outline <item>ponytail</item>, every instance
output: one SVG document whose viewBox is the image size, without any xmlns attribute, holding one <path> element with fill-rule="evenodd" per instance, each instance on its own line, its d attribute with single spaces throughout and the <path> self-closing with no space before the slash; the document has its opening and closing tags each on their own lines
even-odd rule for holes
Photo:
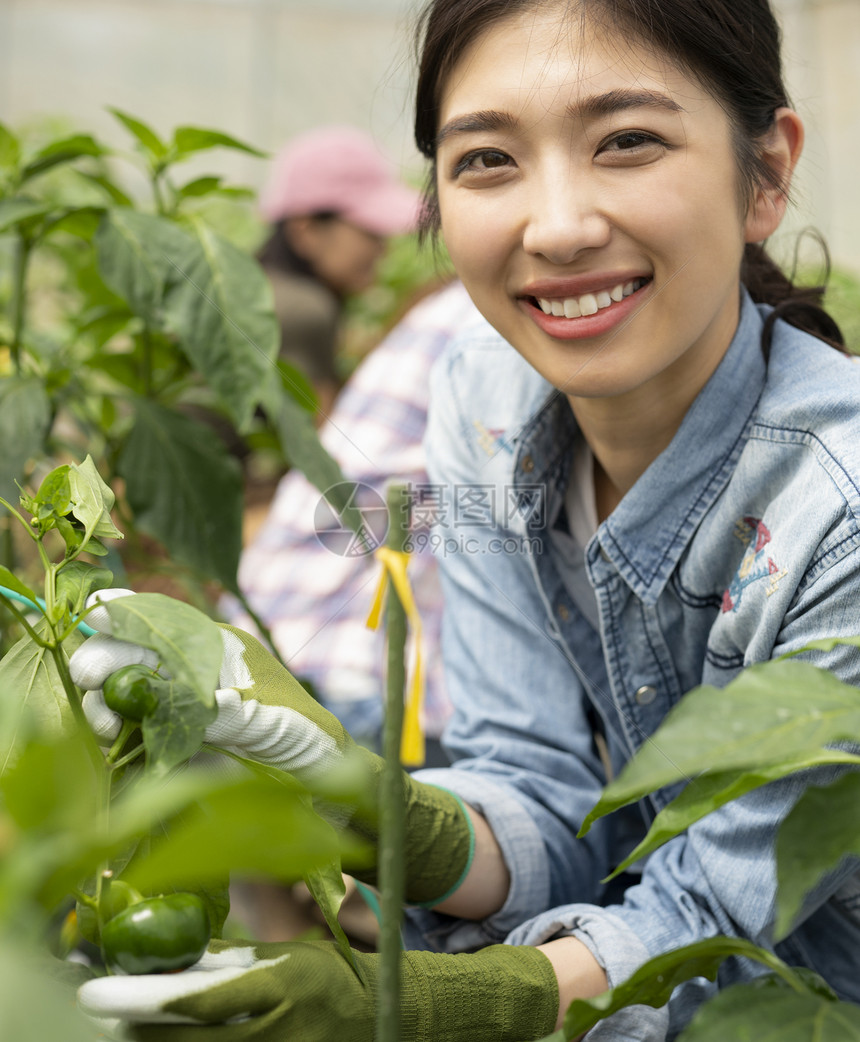
<svg viewBox="0 0 860 1042">
<path fill-rule="evenodd" d="M 816 237 L 825 257 L 825 277 L 820 285 L 799 286 L 774 262 L 760 244 L 748 243 L 745 248 L 741 271 L 741 279 L 754 302 L 771 305 L 773 309 L 766 319 L 762 333 L 762 348 L 766 359 L 769 355 L 774 324 L 779 319 L 826 342 L 831 346 L 847 354 L 843 335 L 837 323 L 822 305 L 830 269 L 830 260 L 824 241 Z"/>
</svg>

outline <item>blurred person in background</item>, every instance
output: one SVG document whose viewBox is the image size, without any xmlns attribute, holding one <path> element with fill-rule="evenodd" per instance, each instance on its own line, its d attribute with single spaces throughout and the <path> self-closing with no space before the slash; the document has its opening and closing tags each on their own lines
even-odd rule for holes
<svg viewBox="0 0 860 1042">
<path fill-rule="evenodd" d="M 271 506 L 244 549 L 239 570 L 239 585 L 255 612 L 269 629 L 278 651 L 293 673 L 311 686 L 318 699 L 363 743 L 377 748 L 382 724 L 384 652 L 382 632 L 367 629 L 366 622 L 380 568 L 372 553 L 360 552 L 325 529 L 332 519 L 320 493 L 301 472 L 293 470 L 281 479 Z M 456 281 L 429 294 L 411 309 L 357 368 L 337 399 L 319 435 L 349 481 L 357 483 L 356 502 L 373 529 L 373 510 L 383 506 L 386 485 L 392 481 L 408 485 L 412 502 L 413 542 L 409 574 L 422 622 L 427 681 L 424 718 L 429 763 L 446 762 L 438 741 L 449 713 L 439 652 L 441 593 L 428 527 L 434 522 L 433 491 L 427 480 L 422 442 L 426 424 L 431 366 L 452 338 L 480 317 L 461 284 Z M 225 598 L 220 607 L 227 620 L 259 636 L 257 629 L 234 598 Z"/>
<path fill-rule="evenodd" d="M 290 669 L 361 743 L 378 751 L 381 743 L 385 658 L 383 630 L 371 630 L 365 625 L 381 567 L 371 552 L 361 552 L 345 532 L 342 539 L 329 526 L 332 519 L 320 493 L 299 470 L 291 470 L 280 481 L 273 502 L 242 553 L 238 579 L 240 587 Z M 481 318 L 459 280 L 455 281 L 430 293 L 412 307 L 351 375 L 319 433 L 322 441 L 356 489 L 355 500 L 371 530 L 382 537 L 373 517 L 380 518 L 387 483 L 395 481 L 409 486 L 414 537 L 408 572 L 421 620 L 426 683 L 423 712 L 427 767 L 448 765 L 439 739 L 451 712 L 440 655 L 442 596 L 430 530 L 435 518 L 433 489 L 426 476 L 423 440 L 427 417 L 431 367 L 454 336 Z M 234 914 L 259 940 L 284 940 L 320 925 L 317 909 L 305 888 L 265 883 L 233 885 L 230 898 Z M 374 947 L 377 921 L 347 878 L 347 895 L 339 917 L 353 944 Z M 262 635 L 234 597 L 225 597 L 220 606 L 224 618 L 258 637 Z"/>
<path fill-rule="evenodd" d="M 336 363 L 341 316 L 345 299 L 372 286 L 389 238 L 415 229 L 419 210 L 418 193 L 402 183 L 371 137 L 351 126 L 324 126 L 307 131 L 290 140 L 275 158 L 268 181 L 260 196 L 260 213 L 270 226 L 269 236 L 257 254 L 273 288 L 275 309 L 281 328 L 280 357 L 306 374 L 318 397 L 320 418 L 328 413 L 341 384 Z"/>
</svg>

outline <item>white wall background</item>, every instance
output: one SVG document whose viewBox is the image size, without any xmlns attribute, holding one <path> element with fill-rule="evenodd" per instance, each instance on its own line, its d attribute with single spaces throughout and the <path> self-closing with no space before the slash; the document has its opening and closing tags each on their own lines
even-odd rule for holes
<svg viewBox="0 0 860 1042">
<path fill-rule="evenodd" d="M 421 171 L 410 137 L 411 23 L 420 0 L 0 0 L 0 118 L 16 128 L 44 117 L 66 117 L 74 128 L 87 129 L 120 147 L 129 141 L 104 110 L 110 104 L 138 116 L 165 133 L 181 123 L 194 123 L 223 130 L 270 151 L 298 130 L 321 123 L 345 121 L 367 128 L 405 171 Z M 860 164 L 860 0 L 774 0 L 785 25 L 788 76 L 795 103 L 807 121 L 808 145 L 797 185 L 796 204 L 787 231 L 814 224 L 827 236 L 835 261 L 860 273 L 860 194 L 855 183 Z M 243 183 L 259 186 L 265 174 L 265 163 L 224 152 L 208 165 Z"/>
</svg>

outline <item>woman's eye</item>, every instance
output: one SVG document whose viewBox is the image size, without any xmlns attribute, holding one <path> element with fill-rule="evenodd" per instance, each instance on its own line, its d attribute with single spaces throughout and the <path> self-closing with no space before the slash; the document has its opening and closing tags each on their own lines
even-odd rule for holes
<svg viewBox="0 0 860 1042">
<path fill-rule="evenodd" d="M 461 158 L 455 168 L 455 175 L 470 171 L 479 172 L 487 170 L 494 170 L 505 167 L 512 163 L 511 157 L 501 151 L 489 149 L 471 151 Z"/>
<path fill-rule="evenodd" d="M 636 131 L 628 131 L 615 135 L 601 147 L 600 152 L 618 155 L 626 153 L 649 153 L 657 150 L 661 150 L 665 147 L 664 142 L 649 133 Z"/>
</svg>

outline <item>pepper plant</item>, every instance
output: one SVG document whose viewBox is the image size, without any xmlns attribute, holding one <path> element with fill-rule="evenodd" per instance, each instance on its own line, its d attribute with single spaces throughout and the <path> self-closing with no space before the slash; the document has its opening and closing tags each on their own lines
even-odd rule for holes
<svg viewBox="0 0 860 1042">
<path fill-rule="evenodd" d="M 117 491 L 116 512 L 129 539 L 125 559 L 143 558 L 150 573 L 161 555 L 175 579 L 177 565 L 185 569 L 191 599 L 206 601 L 199 591 L 208 580 L 242 598 L 235 581 L 241 545 L 243 494 L 241 467 L 227 444 L 241 437 L 254 438 L 263 426 L 280 446 L 282 456 L 325 490 L 342 486 L 342 474 L 320 444 L 312 421 L 313 393 L 299 372 L 277 361 L 279 334 L 268 282 L 254 258 L 219 232 L 207 218 L 204 205 L 214 199 L 243 197 L 250 192 L 224 184 L 220 176 L 181 177 L 184 162 L 217 148 L 262 156 L 260 151 L 220 131 L 181 125 L 166 139 L 140 120 L 114 109 L 112 113 L 133 141 L 133 154 L 120 155 L 86 133 L 63 136 L 30 153 L 12 130 L 0 124 L 0 285 L 7 283 L 5 314 L 0 314 L 0 496 L 14 500 L 16 483 L 36 479 L 54 464 L 91 454 L 109 486 Z M 50 328 L 38 322 L 41 300 L 33 291 L 33 260 L 41 257 L 61 266 L 60 287 L 51 304 L 60 317 Z M 136 166 L 148 185 L 148 197 L 137 203 L 114 170 L 123 164 Z M 61 173 L 86 187 L 88 195 L 51 190 L 51 179 Z M 0 558 L 9 569 L 18 566 L 8 529 Z"/>
<path fill-rule="evenodd" d="M 346 852 L 356 857 L 360 846 L 339 833 L 314 811 L 312 793 L 290 777 L 205 744 L 205 728 L 215 715 L 214 696 L 223 647 L 217 624 L 196 608 L 158 593 L 139 594 L 114 600 L 108 606 L 113 634 L 156 651 L 161 673 L 126 717 L 118 737 L 107 750 L 99 746 L 84 716 L 81 693 L 71 681 L 67 659 L 83 638 L 89 595 L 110 585 L 113 575 L 100 564 L 107 552 L 106 541 L 121 537 L 110 515 L 115 499 L 88 456 L 82 464 L 64 464 L 49 473 L 34 494 L 22 492 L 18 508 L 1 496 L 0 501 L 32 542 L 45 574 L 40 591 L 0 565 L 0 596 L 23 630 L 23 636 L 0 661 L 0 964 L 13 946 L 27 954 L 47 940 L 61 957 L 84 938 L 100 946 L 107 971 L 142 972 L 180 968 L 196 960 L 211 935 L 220 935 L 229 907 L 227 884 L 231 872 L 249 873 L 287 882 L 307 879 L 342 947 L 349 947 L 335 916 L 342 893 L 340 858 Z M 21 993 L 33 1002 L 26 1028 L 14 1032 L 20 1040 L 49 1037 L 33 995 L 44 983 L 45 966 L 21 981 Z M 199 752 L 243 763 L 243 772 L 195 765 Z M 17 1022 L 14 1003 L 0 1015 L 4 1038 Z M 52 971 L 74 972 L 70 964 L 54 962 Z"/>
</svg>

